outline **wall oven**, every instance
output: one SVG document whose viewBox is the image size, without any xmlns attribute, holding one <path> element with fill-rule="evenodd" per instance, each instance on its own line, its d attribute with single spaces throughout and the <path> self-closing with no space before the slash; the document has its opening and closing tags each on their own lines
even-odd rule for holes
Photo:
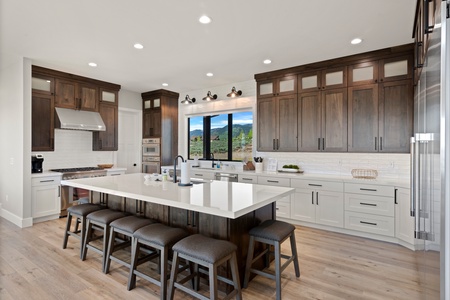
<svg viewBox="0 0 450 300">
<path fill-rule="evenodd" d="M 160 139 L 158 138 L 145 138 L 147 139 L 143 139 L 142 148 L 142 153 L 143 157 L 151 156 L 160 158 Z"/>
<path fill-rule="evenodd" d="M 142 168 L 142 173 L 160 173 L 160 157 L 150 156 L 145 156 L 143 157 Z"/>
</svg>

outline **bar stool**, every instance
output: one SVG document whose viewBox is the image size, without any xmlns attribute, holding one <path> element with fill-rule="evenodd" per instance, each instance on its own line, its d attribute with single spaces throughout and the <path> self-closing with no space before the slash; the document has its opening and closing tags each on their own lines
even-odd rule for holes
<svg viewBox="0 0 450 300">
<path fill-rule="evenodd" d="M 130 290 L 134 288 L 136 284 L 136 276 L 138 276 L 159 286 L 160 286 L 160 299 L 163 300 L 167 299 L 168 260 L 169 256 L 169 250 L 171 249 L 172 245 L 184 238 L 189 234 L 185 229 L 171 227 L 158 223 L 154 224 L 148 225 L 139 229 L 133 234 L 132 251 L 132 258 L 130 271 L 127 289 Z M 141 245 L 147 245 L 159 251 L 159 263 L 158 268 L 160 272 L 160 279 L 159 281 L 138 270 L 137 271 L 137 266 L 142 263 L 138 258 Z"/>
<path fill-rule="evenodd" d="M 84 240 L 85 236 L 86 222 L 86 216 L 91 213 L 99 210 L 106 209 L 107 207 L 89 203 L 75 205 L 67 209 L 67 220 L 66 225 L 63 242 L 63 249 L 66 249 L 69 236 L 72 236 L 80 240 L 80 258 L 82 257 L 83 247 L 82 247 Z M 71 231 L 73 217 L 75 217 L 75 230 Z M 81 222 L 81 229 L 79 229 L 79 225 Z"/>
<path fill-rule="evenodd" d="M 229 299 L 236 296 L 236 299 L 242 299 L 238 270 L 236 254 L 237 247 L 232 243 L 227 241 L 210 238 L 199 234 L 195 234 L 183 239 L 175 244 L 172 249 L 174 253 L 169 288 L 169 295 L 168 299 L 173 300 L 175 288 L 179 289 L 198 299 L 209 299 L 194 290 L 188 288 L 183 284 L 194 277 L 198 280 L 199 272 L 209 274 L 210 299 L 218 299 L 218 292 L 217 279 L 234 287 L 233 291 L 226 295 L 225 299 Z M 189 275 L 177 281 L 179 270 L 178 266 L 180 257 L 195 264 L 195 271 Z M 218 275 L 218 267 L 228 261 L 231 269 L 232 280 Z M 208 268 L 209 273 L 199 269 L 198 265 Z M 195 287 L 197 290 L 198 283 Z"/>
<path fill-rule="evenodd" d="M 105 267 L 103 271 L 106 275 L 108 273 L 110 268 L 111 260 L 113 260 L 129 268 L 131 267 L 131 263 L 128 263 L 118 257 L 113 255 L 115 251 L 122 249 L 131 245 L 132 236 L 135 231 L 143 227 L 157 222 L 157 221 L 150 219 L 145 218 L 132 215 L 120 218 L 110 223 L 110 231 L 109 242 L 107 247 L 106 262 Z M 117 234 L 121 234 L 130 239 L 126 240 L 119 243 L 116 243 Z"/>
<path fill-rule="evenodd" d="M 88 248 L 102 255 L 102 272 L 105 268 L 106 258 L 106 254 L 108 246 L 109 235 L 110 227 L 110 223 L 113 221 L 127 216 L 128 214 L 125 212 L 108 209 L 104 209 L 90 213 L 86 218 L 87 221 L 86 226 L 86 231 L 82 249 L 82 254 L 81 259 L 84 261 L 86 257 Z M 101 249 L 89 243 L 93 241 L 102 238 L 103 236 L 103 245 Z M 92 230 L 103 230 L 103 235 L 95 238 L 92 237 Z"/>
<path fill-rule="evenodd" d="M 275 220 L 266 220 L 258 226 L 253 228 L 249 232 L 250 238 L 244 280 L 244 288 L 248 287 L 250 272 L 267 277 L 276 281 L 276 299 L 281 300 L 281 274 L 286 267 L 293 261 L 296 277 L 300 277 L 300 272 L 299 268 L 295 237 L 295 227 L 288 223 Z M 269 257 L 270 254 L 274 254 L 275 260 L 275 276 L 274 274 L 252 268 L 252 264 L 264 255 L 266 255 L 266 267 L 268 267 Z M 289 256 L 280 253 L 281 244 L 288 238 L 290 238 L 292 256 Z M 267 248 L 253 259 L 254 251 L 254 246 L 255 242 L 259 242 L 267 244 Z M 282 266 L 281 264 L 281 258 L 288 259 Z M 274 248 L 274 252 L 269 251 L 271 244 Z"/>
</svg>

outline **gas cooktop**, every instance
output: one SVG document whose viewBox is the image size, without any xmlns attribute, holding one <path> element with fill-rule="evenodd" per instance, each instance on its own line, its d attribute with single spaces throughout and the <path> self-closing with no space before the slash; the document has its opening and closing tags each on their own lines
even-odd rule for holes
<svg viewBox="0 0 450 300">
<path fill-rule="evenodd" d="M 81 172 L 87 172 L 92 171 L 103 170 L 102 168 L 96 167 L 80 167 L 76 168 L 71 168 L 53 169 L 49 170 L 51 171 L 63 173 Z"/>
</svg>

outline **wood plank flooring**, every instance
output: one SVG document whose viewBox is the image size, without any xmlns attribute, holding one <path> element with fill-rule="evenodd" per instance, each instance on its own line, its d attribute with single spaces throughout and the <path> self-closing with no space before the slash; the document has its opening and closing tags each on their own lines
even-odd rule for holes
<svg viewBox="0 0 450 300">
<path fill-rule="evenodd" d="M 0 217 L 0 300 L 19 299 L 159 299 L 159 287 L 138 278 L 136 288 L 131 291 L 126 290 L 128 275 L 128 269 L 112 261 L 110 274 L 105 275 L 100 271 L 101 260 L 99 255 L 90 251 L 85 262 L 79 259 L 79 241 L 70 237 L 67 249 L 61 248 L 66 218 L 36 224 L 32 227 L 21 229 Z M 295 277 L 292 263 L 283 273 L 282 286 L 282 299 L 419 299 L 420 290 L 415 253 L 401 246 L 335 233 L 298 226 L 296 231 L 296 235 L 301 274 L 300 278 Z M 275 299 L 275 282 L 258 275 L 243 292 L 243 299 L 254 300 Z M 176 291 L 174 299 L 193 299 L 180 291 Z M 290 253 L 289 243 L 284 242 L 283 247 L 284 252 Z"/>
</svg>

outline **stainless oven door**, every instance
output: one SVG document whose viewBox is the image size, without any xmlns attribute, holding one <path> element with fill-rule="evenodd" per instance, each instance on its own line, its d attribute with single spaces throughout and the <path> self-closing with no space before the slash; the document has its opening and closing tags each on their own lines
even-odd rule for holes
<svg viewBox="0 0 450 300">
<path fill-rule="evenodd" d="M 145 173 L 160 173 L 160 162 L 143 162 L 142 165 L 142 172 Z"/>
<path fill-rule="evenodd" d="M 143 144 L 142 147 L 142 154 L 144 157 L 147 156 L 155 156 L 159 157 L 160 155 L 160 144 Z"/>
<path fill-rule="evenodd" d="M 68 216 L 67 215 L 67 209 L 74 205 L 74 203 L 85 202 L 83 203 L 88 203 L 90 198 L 90 191 L 88 190 L 66 186 L 61 186 L 61 208 L 60 217 Z"/>
</svg>

